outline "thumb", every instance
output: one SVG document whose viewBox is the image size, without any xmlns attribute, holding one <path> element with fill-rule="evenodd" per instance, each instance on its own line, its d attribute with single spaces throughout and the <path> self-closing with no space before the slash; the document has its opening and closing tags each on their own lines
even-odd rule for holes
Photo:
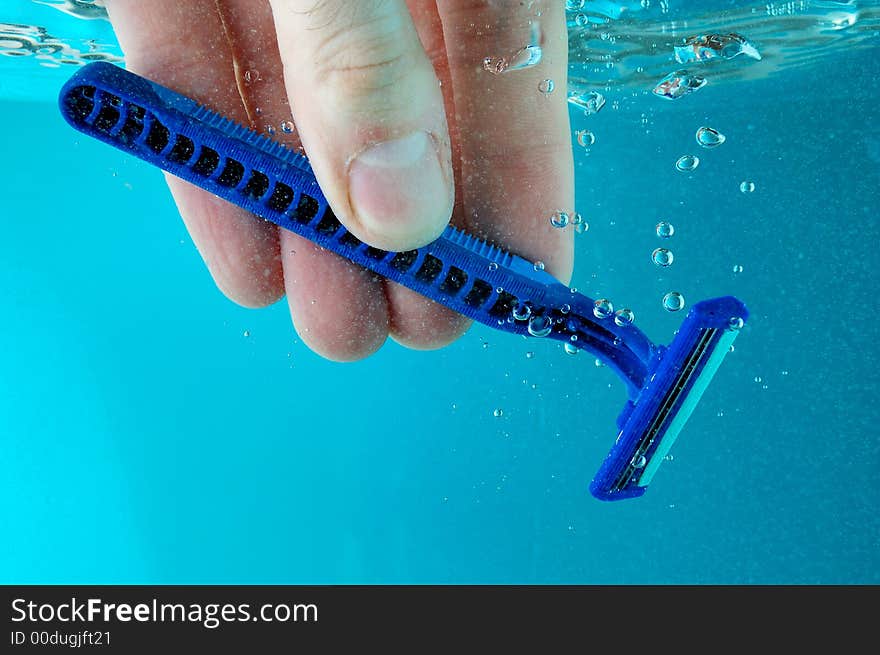
<svg viewBox="0 0 880 655">
<path fill-rule="evenodd" d="M 403 250 L 421 246 L 438 237 L 451 218 L 454 196 L 450 142 L 439 81 L 421 44 L 404 0 L 349 2 L 342 0 L 271 0 L 286 85 L 299 135 L 320 185 L 339 220 L 362 241 L 386 250 Z"/>
</svg>

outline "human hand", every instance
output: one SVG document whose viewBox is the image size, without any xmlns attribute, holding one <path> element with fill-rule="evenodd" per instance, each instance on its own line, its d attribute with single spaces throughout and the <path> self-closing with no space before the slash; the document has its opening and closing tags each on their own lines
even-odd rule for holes
<svg viewBox="0 0 880 655">
<path fill-rule="evenodd" d="M 385 250 L 408 250 L 432 241 L 451 223 L 533 261 L 544 261 L 546 270 L 567 284 L 573 268 L 572 231 L 554 228 L 548 219 L 557 210 L 572 211 L 574 178 L 565 87 L 568 45 L 562 1 L 420 0 L 150 0 L 106 0 L 108 12 L 126 59 L 126 68 L 192 97 L 216 111 L 272 136 L 292 148 L 303 148 L 336 217 L 359 239 Z M 166 179 L 185 224 L 219 288 L 234 301 L 249 308 L 269 305 L 286 294 L 295 327 L 306 345 L 330 360 L 352 361 L 374 353 L 389 336 L 412 349 L 434 349 L 449 343 L 465 332 L 470 322 L 461 315 L 250 214 L 169 174 Z M 539 21 L 543 35 L 543 60 L 532 68 L 493 75 L 482 68 L 485 56 L 510 56 L 529 42 L 532 21 Z M 548 95 L 537 90 L 542 79 L 552 79 L 557 89 Z"/>
</svg>

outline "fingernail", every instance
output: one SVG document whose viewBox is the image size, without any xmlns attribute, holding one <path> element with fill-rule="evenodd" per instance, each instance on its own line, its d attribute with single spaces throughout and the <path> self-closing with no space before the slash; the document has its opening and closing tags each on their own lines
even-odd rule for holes
<svg viewBox="0 0 880 655">
<path fill-rule="evenodd" d="M 450 220 L 453 202 L 453 190 L 442 165 L 433 139 L 428 132 L 418 131 L 405 137 L 369 146 L 351 161 L 349 171 L 349 188 L 350 200 L 357 218 L 368 233 L 376 237 L 377 244 L 390 249 L 404 249 L 418 247 L 438 236 Z"/>
</svg>

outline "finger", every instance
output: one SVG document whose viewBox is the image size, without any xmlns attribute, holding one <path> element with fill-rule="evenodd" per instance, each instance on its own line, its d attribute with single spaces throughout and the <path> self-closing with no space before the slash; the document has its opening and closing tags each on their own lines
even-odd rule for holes
<svg viewBox="0 0 880 655">
<path fill-rule="evenodd" d="M 288 91 L 298 130 L 319 182 L 339 220 L 360 239 L 382 249 L 401 250 L 421 246 L 439 236 L 451 217 L 454 196 L 449 139 L 439 82 L 423 50 L 404 0 L 389 0 L 352 3 L 341 0 L 271 0 Z"/>
<path fill-rule="evenodd" d="M 339 257 L 324 251 L 307 240 L 287 230 L 281 230 L 281 256 L 284 272 L 284 284 L 292 320 L 300 337 L 313 350 L 326 358 L 336 361 L 350 361 L 363 358 L 379 348 L 388 335 L 388 312 L 381 281 Z M 271 9 L 267 0 L 219 0 L 218 6 L 233 52 L 242 98 L 255 128 L 294 149 L 301 147 L 284 85 L 283 72 Z"/>
<path fill-rule="evenodd" d="M 439 348 L 447 345 L 466 332 L 472 323 L 469 319 L 389 279 L 386 283 L 386 295 L 388 299 L 390 336 L 397 342 L 410 348 L 422 350 Z M 441 23 L 435 0 L 408 0 L 407 4 L 424 50 L 430 61 L 439 80 L 443 92 L 453 163 L 460 159 L 460 140 L 454 118 L 454 109 L 451 78 Z M 456 194 L 451 223 L 464 228 L 461 194 Z M 453 166 L 455 189 L 461 189 L 460 167 Z"/>
<path fill-rule="evenodd" d="M 230 46 L 238 89 L 252 128 L 294 150 L 301 150 L 301 144 L 294 126 L 292 112 L 284 87 L 283 70 L 279 57 L 277 37 L 268 0 L 215 0 L 226 36 Z"/>
<path fill-rule="evenodd" d="M 461 142 L 462 194 L 468 225 L 477 234 L 534 261 L 544 261 L 547 270 L 567 284 L 573 267 L 573 231 L 554 228 L 549 219 L 556 210 L 572 211 L 574 200 L 574 174 L 566 93 L 567 61 L 567 34 L 563 3 L 550 0 L 528 3 L 490 3 L 467 0 L 437 0 L 450 64 L 457 128 L 464 137 Z M 534 21 L 539 21 L 543 53 L 541 62 L 529 68 L 492 75 L 481 66 L 485 57 L 509 57 L 530 43 Z M 540 82 L 546 79 L 554 80 L 555 90 L 547 95 L 538 90 Z"/>
<path fill-rule="evenodd" d="M 110 0 L 106 3 L 111 22 L 124 53 L 128 69 L 192 97 L 213 109 L 243 123 L 247 120 L 235 80 L 231 53 L 214 0 L 194 0 L 187 2 L 172 0 Z M 194 242 L 219 288 L 234 301 L 246 306 L 264 306 L 277 300 L 283 294 L 283 287 L 277 228 L 173 176 L 165 175 L 174 199 Z M 188 38 L 181 39 L 183 29 Z"/>
<path fill-rule="evenodd" d="M 388 335 L 388 312 L 379 276 L 336 255 L 292 233 L 282 232 L 282 246 L 291 264 L 285 268 L 285 285 L 290 301 L 292 319 L 301 338 L 313 350 L 328 359 L 343 362 L 359 360 L 378 350 Z"/>
</svg>

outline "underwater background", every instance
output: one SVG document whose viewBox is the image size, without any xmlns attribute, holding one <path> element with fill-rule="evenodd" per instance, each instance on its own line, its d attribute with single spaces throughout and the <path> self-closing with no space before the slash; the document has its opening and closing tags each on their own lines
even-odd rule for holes
<svg viewBox="0 0 880 655">
<path fill-rule="evenodd" d="M 330 583 L 873 584 L 880 582 L 880 428 L 877 312 L 880 184 L 880 1 L 720 2 L 716 1 L 569 2 L 570 92 L 593 103 L 570 102 L 579 212 L 590 227 L 576 236 L 574 287 L 634 309 L 637 325 L 656 342 L 667 343 L 694 301 L 732 294 L 747 303 L 752 315 L 644 498 L 607 504 L 591 497 L 587 486 L 616 436 L 615 420 L 625 401 L 624 384 L 585 353 L 568 355 L 556 341 L 526 340 L 476 325 L 457 343 L 436 352 L 411 352 L 390 341 L 374 356 L 354 364 L 334 364 L 313 354 L 295 335 L 284 301 L 259 312 L 235 306 L 215 288 L 180 219 L 159 170 L 71 130 L 57 112 L 57 92 L 76 67 L 93 59 L 124 63 L 99 2 L 4 0 L 0 9 L 1 208 L 0 213 L 0 580 L 4 583 Z M 740 33 L 761 53 L 681 65 L 673 46 L 693 35 Z M 661 78 L 684 67 L 707 81 L 676 100 L 651 93 Z M 700 126 L 719 131 L 725 142 L 707 149 L 694 138 Z M 669 313 L 660 300 L 672 290 L 685 296 L 686 310 Z M 674 252 L 673 265 L 659 268 L 651 259 L 658 246 Z M 686 154 L 700 158 L 696 169 L 680 171 L 675 163 Z M 655 226 L 663 220 L 675 226 L 673 237 L 660 240 Z"/>
</svg>

